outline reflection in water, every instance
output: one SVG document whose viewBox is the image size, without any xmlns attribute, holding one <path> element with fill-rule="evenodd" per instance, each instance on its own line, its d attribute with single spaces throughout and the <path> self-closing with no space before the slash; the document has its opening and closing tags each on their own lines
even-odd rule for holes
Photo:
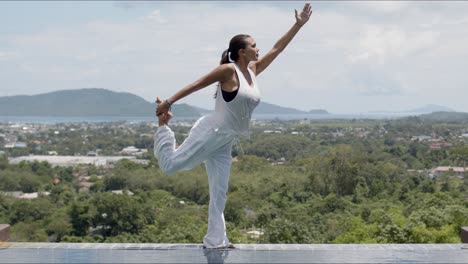
<svg viewBox="0 0 468 264">
<path fill-rule="evenodd" d="M 228 253 L 229 255 L 229 250 L 227 249 L 210 249 L 206 248 L 204 249 L 203 250 L 204 254 L 207 260 L 207 263 L 211 264 L 218 263 L 224 263 L 225 259 L 227 259 Z"/>
</svg>

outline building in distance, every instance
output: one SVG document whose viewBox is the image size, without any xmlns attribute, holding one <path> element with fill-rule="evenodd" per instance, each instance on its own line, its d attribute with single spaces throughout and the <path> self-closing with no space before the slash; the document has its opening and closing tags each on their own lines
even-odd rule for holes
<svg viewBox="0 0 468 264">
<path fill-rule="evenodd" d="M 73 167 L 82 164 L 86 164 L 98 166 L 103 166 L 112 165 L 123 159 L 127 159 L 133 162 L 141 164 L 148 164 L 149 160 L 138 159 L 134 156 L 59 156 L 37 155 L 31 155 L 29 156 L 24 156 L 9 158 L 9 163 L 14 164 L 18 164 L 23 161 L 28 162 L 38 161 L 40 162 L 45 161 L 54 166 L 62 166 L 67 167 L 71 166 Z"/>
</svg>

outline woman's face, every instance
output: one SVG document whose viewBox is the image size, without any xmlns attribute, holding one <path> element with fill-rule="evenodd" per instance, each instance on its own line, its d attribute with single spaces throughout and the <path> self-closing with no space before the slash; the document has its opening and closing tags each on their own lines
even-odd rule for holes
<svg viewBox="0 0 468 264">
<path fill-rule="evenodd" d="M 253 61 L 257 61 L 259 57 L 259 50 L 256 45 L 256 43 L 253 38 L 250 37 L 246 39 L 246 42 L 247 44 L 245 49 L 241 49 L 242 55 L 245 56 L 245 57 L 248 62 Z"/>
</svg>

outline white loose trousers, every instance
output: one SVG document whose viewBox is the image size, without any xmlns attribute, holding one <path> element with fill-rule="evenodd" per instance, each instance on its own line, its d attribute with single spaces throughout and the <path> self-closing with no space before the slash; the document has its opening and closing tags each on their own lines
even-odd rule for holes
<svg viewBox="0 0 468 264">
<path fill-rule="evenodd" d="M 226 247 L 230 244 L 227 236 L 223 211 L 226 203 L 230 170 L 232 159 L 231 154 L 234 136 L 220 132 L 210 124 L 209 118 L 201 117 L 194 125 L 191 129 L 188 136 L 178 148 L 175 147 L 175 137 L 173 131 L 167 126 L 159 126 L 154 136 L 154 152 L 155 156 L 158 160 L 160 168 L 163 172 L 170 174 L 182 170 L 188 170 L 204 162 L 205 164 L 208 176 L 210 200 L 209 205 L 208 230 L 203 240 L 204 246 L 208 248 Z"/>
</svg>

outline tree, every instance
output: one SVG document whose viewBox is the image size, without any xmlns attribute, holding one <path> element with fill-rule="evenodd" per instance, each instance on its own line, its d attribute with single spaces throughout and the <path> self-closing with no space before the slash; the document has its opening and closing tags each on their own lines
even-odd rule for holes
<svg viewBox="0 0 468 264">
<path fill-rule="evenodd" d="M 88 201 L 77 201 L 72 203 L 68 212 L 70 219 L 72 230 L 72 234 L 79 236 L 84 236 L 88 234 L 88 230 L 91 225 L 91 218 L 94 211 Z"/>
<path fill-rule="evenodd" d="M 20 222 L 32 222 L 44 219 L 48 215 L 53 212 L 54 208 L 51 202 L 46 198 L 40 198 L 33 200 L 23 200 L 25 199 L 16 200 L 11 204 L 10 211 L 10 224 L 14 224 Z"/>
<path fill-rule="evenodd" d="M 359 203 L 363 202 L 364 199 L 367 198 L 369 191 L 369 189 L 366 182 L 364 177 L 359 177 L 355 188 L 352 201 L 355 203 Z"/>
<path fill-rule="evenodd" d="M 47 234 L 43 228 L 42 228 L 40 223 L 36 222 L 19 222 L 12 226 L 11 231 L 11 240 L 15 242 L 48 242 L 48 238 Z"/>
<path fill-rule="evenodd" d="M 463 185 L 460 186 L 460 190 L 465 193 L 465 197 L 468 197 L 468 175 L 466 175 L 465 169 L 468 163 L 468 146 L 460 146 L 453 148 L 450 152 L 450 157 L 454 162 L 455 164 L 463 167 L 464 168 L 463 175 Z"/>
<path fill-rule="evenodd" d="M 8 160 L 6 156 L 0 156 L 0 170 L 4 170 L 8 168 Z M 0 144 L 1 146 L 1 142 Z"/>
<path fill-rule="evenodd" d="M 66 212 L 65 210 L 59 210 L 50 216 L 50 217 L 47 221 L 46 227 L 46 231 L 49 236 L 49 241 L 55 242 L 59 242 L 62 241 L 63 237 L 70 234 L 73 231 L 69 216 Z"/>
<path fill-rule="evenodd" d="M 104 180 L 105 190 L 119 190 L 127 188 L 128 174 L 126 175 L 122 174 L 124 173 L 119 173 L 116 175 L 108 176 L 104 177 Z"/>
<path fill-rule="evenodd" d="M 277 218 L 270 222 L 265 228 L 265 233 L 262 238 L 262 242 L 271 243 L 315 243 L 319 242 L 317 232 L 313 228 L 313 226 L 307 225 L 308 224 L 303 222 L 297 221 L 292 221 L 287 219 L 281 218 Z"/>
<path fill-rule="evenodd" d="M 131 233 L 138 233 L 146 224 L 150 224 L 150 219 L 147 218 L 148 216 L 154 218 L 155 210 L 145 213 L 140 203 L 133 197 L 126 195 L 116 195 L 109 193 L 96 193 L 91 202 L 96 209 L 95 213 L 92 216 L 92 222 L 95 227 L 101 226 L 104 236 L 115 236 L 124 232 Z"/>
<path fill-rule="evenodd" d="M 351 146 L 347 145 L 340 145 L 335 147 L 330 154 L 328 162 L 330 176 L 334 179 L 335 191 L 338 196 L 348 195 L 352 194 L 356 185 L 357 181 L 358 169 L 357 165 L 353 162 L 351 158 L 352 152 Z"/>
</svg>

